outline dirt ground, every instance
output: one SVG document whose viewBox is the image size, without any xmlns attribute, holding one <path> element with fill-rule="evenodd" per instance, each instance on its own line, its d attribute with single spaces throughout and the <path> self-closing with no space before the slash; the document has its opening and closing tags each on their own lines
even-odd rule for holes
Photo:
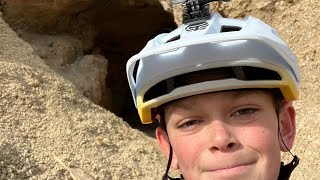
<svg viewBox="0 0 320 180">
<path fill-rule="evenodd" d="M 0 179 L 77 179 L 73 177 L 82 174 L 87 174 L 87 179 L 160 179 L 166 165 L 166 160 L 159 150 L 155 140 L 141 132 L 132 128 L 111 112 L 94 104 L 82 95 L 72 83 L 45 64 L 28 43 L 20 39 L 17 33 L 12 30 L 7 23 L 2 20 L 0 12 L 0 172 Z M 300 100 L 294 103 L 297 113 L 297 135 L 295 145 L 292 152 L 301 158 L 300 164 L 294 172 L 291 179 L 296 180 L 315 180 L 319 178 L 320 128 L 320 95 L 319 91 L 320 83 L 320 1 L 304 0 L 285 0 L 281 1 L 267 0 L 235 0 L 228 4 L 222 4 L 217 10 L 227 16 L 239 18 L 246 15 L 250 15 L 260 18 L 274 27 L 293 50 L 298 58 L 302 79 L 300 88 L 301 92 Z M 166 3 L 162 2 L 168 11 L 173 11 L 176 15 L 176 22 L 180 24 L 179 13 L 179 8 L 173 8 Z M 287 152 L 283 156 L 287 163 L 291 158 Z"/>
</svg>

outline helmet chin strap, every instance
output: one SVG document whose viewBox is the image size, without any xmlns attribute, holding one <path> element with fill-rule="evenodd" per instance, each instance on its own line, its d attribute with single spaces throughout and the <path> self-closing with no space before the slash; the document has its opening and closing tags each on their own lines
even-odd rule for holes
<svg viewBox="0 0 320 180">
<path fill-rule="evenodd" d="M 286 145 L 284 141 L 283 140 L 280 130 L 280 126 L 279 111 L 280 107 L 279 105 L 276 109 L 278 124 L 278 130 L 279 136 L 283 144 L 288 151 L 291 155 L 293 158 L 293 160 L 289 163 L 286 165 L 284 165 L 284 162 L 281 162 L 280 170 L 278 178 L 278 180 L 289 180 L 291 174 L 296 167 L 297 166 L 298 166 L 300 159 L 299 160 L 298 156 L 292 154 L 292 153 Z"/>
<path fill-rule="evenodd" d="M 172 160 L 172 147 L 170 143 L 170 150 L 168 162 L 166 171 L 164 175 L 162 176 L 162 180 L 169 180 L 167 179 L 172 180 L 184 180 L 182 175 L 181 174 L 181 178 L 172 178 L 168 175 L 170 168 Z"/>
<path fill-rule="evenodd" d="M 277 179 L 278 180 L 289 180 L 290 177 L 293 171 L 298 165 L 300 160 L 298 157 L 298 156 L 292 154 L 292 153 L 286 145 L 284 141 L 283 140 L 280 130 L 280 126 L 279 113 L 280 106 L 278 107 L 276 107 L 277 118 L 278 122 L 278 130 L 279 136 L 281 140 L 285 147 L 291 155 L 292 157 L 293 155 L 293 159 L 291 162 L 286 165 L 284 165 L 284 162 L 281 162 L 279 175 Z M 182 174 L 180 178 L 172 178 L 168 175 L 170 168 L 172 160 L 172 156 L 173 152 L 172 147 L 169 140 L 170 149 L 169 156 L 169 157 L 165 174 L 162 176 L 162 180 L 184 180 Z M 166 129 L 165 130 L 167 133 Z"/>
<path fill-rule="evenodd" d="M 172 160 L 172 147 L 170 143 L 170 150 L 168 162 L 167 164 L 167 168 L 165 173 L 162 177 L 162 180 L 167 180 L 169 178 L 170 179 L 172 178 L 168 176 L 168 175 L 170 168 Z"/>
<path fill-rule="evenodd" d="M 279 176 L 278 175 L 278 180 L 288 180 L 290 177 L 292 172 L 298 165 L 300 160 L 297 155 L 293 155 L 290 150 L 287 146 L 285 142 L 283 140 L 280 130 L 280 123 L 279 114 L 281 105 L 279 103 L 276 108 L 277 117 L 278 123 L 278 130 L 279 136 L 285 148 L 286 148 L 293 158 L 291 162 L 285 166 L 283 162 L 281 162 Z"/>
<path fill-rule="evenodd" d="M 181 175 L 183 174 L 179 175 L 182 177 L 179 178 L 173 178 L 168 175 L 170 168 L 172 160 L 172 147 L 170 143 L 170 152 L 168 161 L 167 168 L 165 173 L 162 177 L 162 180 L 169 180 L 167 179 L 172 180 L 184 180 L 183 176 Z"/>
<path fill-rule="evenodd" d="M 183 176 L 182 175 L 181 173 L 181 178 L 173 178 L 168 175 L 170 168 L 172 160 L 172 158 L 173 150 L 169 139 L 169 135 L 168 137 L 169 143 L 170 148 L 169 157 L 166 170 L 165 174 L 162 176 L 162 180 L 184 180 Z M 163 127 L 166 133 L 168 134 L 165 124 Z"/>
<path fill-rule="evenodd" d="M 299 163 L 299 159 L 296 155 L 292 156 L 294 157 L 292 161 L 289 164 L 285 165 L 283 164 L 285 163 L 281 162 L 280 172 L 278 178 L 278 180 L 289 180 L 290 177 L 292 172 L 296 167 Z"/>
</svg>

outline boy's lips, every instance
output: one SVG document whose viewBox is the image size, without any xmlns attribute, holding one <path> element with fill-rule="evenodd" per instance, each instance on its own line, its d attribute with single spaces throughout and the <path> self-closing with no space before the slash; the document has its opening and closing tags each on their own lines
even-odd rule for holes
<svg viewBox="0 0 320 180">
<path fill-rule="evenodd" d="M 250 161 L 246 162 L 242 162 L 231 164 L 218 164 L 216 167 L 205 170 L 205 172 L 208 172 L 218 174 L 228 174 L 230 175 L 236 173 L 234 174 L 240 173 L 246 171 L 249 167 L 255 163 L 255 161 Z"/>
</svg>

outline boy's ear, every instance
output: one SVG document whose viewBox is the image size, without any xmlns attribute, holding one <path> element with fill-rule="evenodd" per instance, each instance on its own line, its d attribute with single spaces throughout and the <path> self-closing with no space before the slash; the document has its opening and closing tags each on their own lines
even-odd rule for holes
<svg viewBox="0 0 320 180">
<path fill-rule="evenodd" d="M 296 130 L 295 118 L 296 116 L 295 110 L 292 104 L 292 102 L 285 102 L 280 111 L 279 118 L 280 124 L 280 131 L 283 141 L 282 143 L 281 139 L 280 142 L 279 140 L 281 150 L 285 152 L 288 151 L 286 147 L 285 146 L 286 145 L 287 146 L 289 150 L 293 147 L 293 143 L 295 138 Z M 284 144 L 283 144 L 284 141 L 285 145 Z"/>
<path fill-rule="evenodd" d="M 159 127 L 157 127 L 156 132 L 156 137 L 162 151 L 169 160 L 170 148 L 170 144 L 168 136 L 165 130 Z M 177 159 L 175 154 L 173 150 L 171 165 L 172 168 L 176 170 L 180 168 L 179 167 Z"/>
</svg>

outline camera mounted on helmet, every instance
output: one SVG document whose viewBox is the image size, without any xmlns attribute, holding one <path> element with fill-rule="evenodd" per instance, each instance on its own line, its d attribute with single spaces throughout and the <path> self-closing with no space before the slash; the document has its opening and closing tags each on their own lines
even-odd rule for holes
<svg viewBox="0 0 320 180">
<path fill-rule="evenodd" d="M 204 20 L 208 20 L 210 17 L 210 13 L 209 11 L 210 7 L 209 3 L 217 1 L 218 2 L 228 2 L 231 0 L 172 0 L 170 1 L 174 4 L 182 4 L 184 8 L 183 20 L 183 24 L 186 24 L 198 21 Z"/>
</svg>

